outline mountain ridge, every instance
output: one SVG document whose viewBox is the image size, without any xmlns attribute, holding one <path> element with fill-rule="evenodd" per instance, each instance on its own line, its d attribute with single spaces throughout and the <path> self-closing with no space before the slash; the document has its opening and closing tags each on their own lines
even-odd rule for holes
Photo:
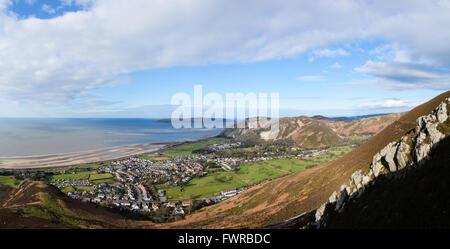
<svg viewBox="0 0 450 249">
<path fill-rule="evenodd" d="M 375 134 L 399 118 L 404 113 L 393 113 L 391 114 L 374 116 L 357 119 L 341 120 L 320 116 L 306 117 L 308 116 L 289 117 L 267 120 L 262 125 L 258 123 L 259 118 L 251 118 L 247 119 L 240 124 L 242 128 L 225 128 L 220 134 L 220 136 L 236 139 L 242 141 L 250 141 L 262 143 L 264 142 L 289 140 L 301 147 L 308 148 L 319 148 L 333 146 L 337 145 L 343 141 L 343 136 L 359 135 L 364 134 Z M 274 125 L 278 119 L 279 125 L 279 131 L 277 135 L 271 130 L 270 125 Z"/>
</svg>

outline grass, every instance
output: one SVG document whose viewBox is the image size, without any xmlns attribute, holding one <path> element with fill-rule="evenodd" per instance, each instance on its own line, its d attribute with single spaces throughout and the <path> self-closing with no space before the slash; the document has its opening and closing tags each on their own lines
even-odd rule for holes
<svg viewBox="0 0 450 249">
<path fill-rule="evenodd" d="M 281 159 L 266 161 L 242 164 L 237 172 L 218 172 L 212 171 L 206 176 L 192 179 L 181 191 L 181 187 L 172 187 L 164 185 L 158 185 L 157 189 L 165 189 L 169 200 L 182 200 L 199 198 L 217 196 L 223 190 L 235 188 L 240 188 L 253 185 L 265 180 L 292 173 L 317 165 L 334 160 L 353 148 L 350 146 L 340 146 L 342 147 L 331 148 L 328 152 L 306 160 L 294 159 Z"/>
<path fill-rule="evenodd" d="M 223 138 L 213 138 L 203 141 L 196 142 L 192 143 L 189 143 L 184 145 L 178 146 L 163 152 L 161 153 L 165 156 L 171 157 L 178 156 L 184 156 L 191 155 L 193 151 L 205 148 L 209 145 L 218 143 L 222 143 L 228 140 L 229 139 Z"/>
<path fill-rule="evenodd" d="M 61 191 L 65 193 L 70 192 L 74 192 L 77 190 L 75 188 L 71 186 L 66 186 L 68 187 L 61 188 Z"/>
<path fill-rule="evenodd" d="M 77 186 L 74 188 L 78 191 L 90 191 L 95 189 L 95 187 L 93 186 Z"/>
<path fill-rule="evenodd" d="M 78 172 L 76 173 L 81 172 L 92 171 L 97 169 L 101 166 L 97 164 L 90 164 L 88 165 L 78 166 L 73 168 L 67 169 L 60 169 L 48 170 L 48 172 L 57 173 L 64 172 L 62 171 Z"/>
<path fill-rule="evenodd" d="M 366 140 L 373 136 L 373 134 L 356 134 L 352 135 L 343 137 L 347 139 L 348 139 L 348 140 L 353 142 L 362 141 Z"/>
<path fill-rule="evenodd" d="M 75 226 L 84 225 L 84 221 L 80 217 L 70 210 L 61 206 L 58 200 L 46 193 L 40 193 L 41 202 L 40 207 L 30 207 L 22 208 L 22 216 L 27 217 L 36 217 L 45 219 L 53 221 L 53 222 L 69 224 Z"/>
<path fill-rule="evenodd" d="M 10 186 L 14 188 L 17 188 L 17 186 L 19 183 L 15 178 L 14 176 L 0 176 L 0 185 L 6 185 Z"/>
<path fill-rule="evenodd" d="M 114 181 L 113 177 L 111 174 L 107 173 L 97 173 L 97 171 L 81 171 L 79 172 L 74 174 L 54 175 L 50 177 L 50 179 L 55 180 L 62 180 L 66 179 L 77 180 L 88 180 L 94 184 L 103 183 L 113 183 Z M 89 191 L 94 190 L 95 186 L 66 186 L 68 187 L 63 187 L 62 186 L 61 191 L 67 193 L 67 192 L 82 191 Z"/>
<path fill-rule="evenodd" d="M 138 157 L 144 159 L 145 159 L 153 161 L 165 160 L 169 160 L 177 156 L 187 156 L 193 154 L 193 151 L 206 148 L 208 145 L 226 142 L 229 139 L 223 138 L 212 138 L 202 141 L 195 142 L 191 143 L 188 143 L 183 145 L 177 146 L 162 152 L 161 155 L 155 156 L 142 155 Z"/>
<path fill-rule="evenodd" d="M 91 181 L 107 179 L 114 177 L 109 173 L 99 173 L 101 174 L 95 173 L 97 174 L 90 174 L 89 176 L 89 180 Z"/>
<path fill-rule="evenodd" d="M 54 175 L 49 178 L 52 180 L 62 180 L 66 179 L 77 180 L 88 180 L 92 181 L 101 180 L 112 179 L 113 177 L 111 174 L 107 173 L 97 173 L 97 171 L 84 171 L 73 174 Z"/>
<path fill-rule="evenodd" d="M 97 172 L 96 171 L 92 171 L 89 173 L 90 172 L 85 172 L 72 174 L 54 175 L 50 177 L 50 179 L 55 180 L 60 180 L 69 179 L 74 180 L 78 179 L 83 180 L 87 180 L 89 177 L 91 172 L 93 174 L 97 174 Z"/>
<path fill-rule="evenodd" d="M 114 183 L 114 180 L 112 178 L 108 178 L 106 179 L 100 179 L 91 181 L 95 184 L 102 183 Z"/>
</svg>

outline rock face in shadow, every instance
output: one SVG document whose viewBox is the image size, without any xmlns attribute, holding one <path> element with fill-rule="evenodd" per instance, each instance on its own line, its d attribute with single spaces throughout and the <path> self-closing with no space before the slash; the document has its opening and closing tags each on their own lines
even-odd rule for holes
<svg viewBox="0 0 450 249">
<path fill-rule="evenodd" d="M 339 193 L 335 191 L 330 197 L 328 202 L 323 204 L 316 212 L 316 220 L 313 224 L 314 227 L 327 227 L 328 222 L 329 212 L 335 212 L 340 213 L 344 212 L 348 203 L 355 202 L 363 194 L 366 189 L 379 184 L 379 179 L 388 179 L 394 181 L 406 176 L 408 171 L 424 166 L 427 162 L 431 160 L 432 151 L 445 139 L 450 135 L 450 119 L 448 118 L 450 109 L 450 98 L 447 98 L 428 115 L 422 116 L 417 119 L 415 128 L 405 135 L 398 141 L 391 142 L 387 145 L 374 156 L 370 168 L 366 174 L 359 170 L 354 172 L 348 182 L 342 185 Z M 444 155 L 450 158 L 450 153 Z"/>
<path fill-rule="evenodd" d="M 450 184 L 448 180 L 450 176 L 450 137 L 446 137 L 431 151 L 429 160 L 425 160 L 421 166 L 402 169 L 396 172 L 387 174 L 377 178 L 374 184 L 367 187 L 358 199 L 346 200 L 345 208 L 339 211 L 332 209 L 332 205 L 326 207 L 326 216 L 323 221 L 322 228 L 333 229 L 353 228 L 360 229 L 418 228 L 450 228 Z M 403 176 L 394 176 L 398 174 Z"/>
</svg>

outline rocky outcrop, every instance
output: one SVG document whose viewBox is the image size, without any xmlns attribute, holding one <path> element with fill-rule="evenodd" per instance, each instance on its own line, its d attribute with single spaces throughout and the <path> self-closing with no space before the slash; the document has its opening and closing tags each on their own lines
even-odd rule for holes
<svg viewBox="0 0 450 249">
<path fill-rule="evenodd" d="M 359 197 L 368 186 L 376 183 L 376 179 L 383 176 L 398 177 L 403 176 L 396 171 L 420 166 L 428 159 L 431 151 L 440 141 L 450 135 L 450 131 L 442 133 L 438 127 L 441 126 L 446 126 L 445 132 L 450 130 L 448 119 L 449 115 L 450 98 L 447 98 L 428 115 L 422 116 L 417 119 L 415 129 L 402 137 L 399 141 L 392 142 L 387 145 L 374 156 L 368 172 L 364 174 L 362 170 L 355 171 L 351 176 L 348 182 L 342 185 L 339 192 L 333 192 L 327 203 L 324 203 L 316 212 L 316 219 L 312 226 L 317 228 L 326 226 L 326 219 L 328 207 L 336 211 L 341 212 L 345 207 L 345 203 L 351 200 Z"/>
</svg>

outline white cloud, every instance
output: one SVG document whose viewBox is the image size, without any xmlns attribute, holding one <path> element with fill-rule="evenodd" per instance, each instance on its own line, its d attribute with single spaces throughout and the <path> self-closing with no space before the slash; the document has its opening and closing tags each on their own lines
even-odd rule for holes
<svg viewBox="0 0 450 249">
<path fill-rule="evenodd" d="M 311 53 L 310 61 L 314 60 L 316 58 L 329 57 L 348 56 L 350 55 L 350 53 L 341 48 L 335 49 L 336 50 L 326 48 L 324 49 L 313 50 Z"/>
<path fill-rule="evenodd" d="M 335 63 L 334 64 L 330 66 L 330 68 L 335 69 L 340 69 L 343 67 L 337 62 Z"/>
<path fill-rule="evenodd" d="M 383 87 L 389 89 L 399 90 L 410 89 L 428 89 L 445 90 L 450 89 L 450 73 L 427 66 L 422 64 L 406 63 L 391 61 L 393 62 L 379 62 L 367 61 L 364 65 L 355 69 L 355 71 L 375 77 L 376 79 L 362 80 L 351 82 L 349 84 L 364 85 L 370 85 Z"/>
<path fill-rule="evenodd" d="M 309 75 L 307 76 L 303 76 L 297 77 L 298 80 L 305 81 L 323 81 L 325 78 L 323 76 L 315 75 Z"/>
<path fill-rule="evenodd" d="M 419 104 L 420 103 L 407 101 L 393 99 L 389 99 L 389 100 L 380 101 L 376 102 L 366 102 L 358 104 L 357 107 L 362 108 L 388 108 L 407 107 L 413 107 Z"/>
<path fill-rule="evenodd" d="M 381 1 L 365 2 L 353 0 L 342 1 L 267 1 L 261 0 L 241 1 L 233 0 L 219 1 L 199 0 L 195 1 L 99 0 L 61 0 L 64 5 L 77 4 L 84 7 L 83 11 L 67 13 L 62 16 L 44 20 L 35 18 L 19 19 L 5 9 L 12 1 L 0 0 L 0 82 L 0 98 L 27 103 L 65 103 L 90 95 L 90 90 L 116 84 L 117 76 L 137 71 L 176 66 L 221 63 L 249 62 L 279 58 L 293 57 L 309 51 L 314 58 L 323 57 L 348 56 L 348 52 L 343 49 L 329 49 L 325 47 L 339 43 L 375 37 L 405 46 L 411 57 L 445 66 L 450 66 L 450 32 L 446 24 L 450 22 L 450 7 L 447 1 Z M 385 81 L 393 79 L 379 76 Z M 362 73 L 376 74 L 370 70 Z"/>
<path fill-rule="evenodd" d="M 50 5 L 44 4 L 43 4 L 41 8 L 42 10 L 48 13 L 53 14 L 56 12 L 56 9 L 52 8 Z"/>
</svg>

